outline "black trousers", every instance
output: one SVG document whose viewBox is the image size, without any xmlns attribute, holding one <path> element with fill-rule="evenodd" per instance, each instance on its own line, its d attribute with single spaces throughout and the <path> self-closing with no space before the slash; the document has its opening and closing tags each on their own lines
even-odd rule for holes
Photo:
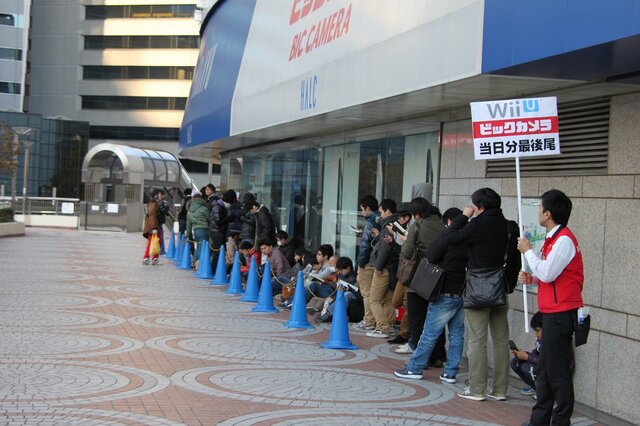
<svg viewBox="0 0 640 426">
<path fill-rule="evenodd" d="M 549 425 L 550 421 L 554 425 L 569 425 L 574 405 L 574 391 L 571 365 L 573 358 L 572 339 L 577 319 L 577 309 L 559 313 L 543 314 L 542 339 L 543 343 L 538 364 L 538 375 L 536 379 L 536 389 L 537 401 L 532 410 L 530 421 L 530 425 Z"/>
<path fill-rule="evenodd" d="M 410 336 L 408 344 L 414 349 L 417 347 L 420 337 L 422 334 L 428 308 L 429 302 L 413 292 L 407 292 L 407 311 Z M 445 333 L 446 329 L 442 331 L 434 348 L 429 361 L 432 362 L 439 360 L 446 361 L 446 355 L 445 344 L 446 340 Z"/>
</svg>

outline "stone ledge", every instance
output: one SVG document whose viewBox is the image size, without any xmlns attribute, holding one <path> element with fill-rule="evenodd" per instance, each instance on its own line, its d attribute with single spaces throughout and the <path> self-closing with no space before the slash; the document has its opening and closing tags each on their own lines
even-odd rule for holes
<svg viewBox="0 0 640 426">
<path fill-rule="evenodd" d="M 7 223 L 0 223 L 0 238 L 6 237 L 25 236 L 25 227 L 24 223 L 20 222 L 9 222 Z"/>
</svg>

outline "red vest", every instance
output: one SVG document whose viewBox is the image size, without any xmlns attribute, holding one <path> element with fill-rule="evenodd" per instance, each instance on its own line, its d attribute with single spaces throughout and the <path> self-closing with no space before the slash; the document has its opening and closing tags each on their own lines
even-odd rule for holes
<svg viewBox="0 0 640 426">
<path fill-rule="evenodd" d="M 581 252 L 576 238 L 568 228 L 562 227 L 557 231 L 553 237 L 545 241 L 542 251 L 543 259 L 546 259 L 549 254 L 552 250 L 555 242 L 561 236 L 566 236 L 571 239 L 575 247 L 576 253 L 569 263 L 552 284 L 541 281 L 538 286 L 538 302 L 539 310 L 543 313 L 552 313 L 563 312 L 579 308 L 583 306 L 582 291 L 584 279 L 584 272 Z"/>
</svg>

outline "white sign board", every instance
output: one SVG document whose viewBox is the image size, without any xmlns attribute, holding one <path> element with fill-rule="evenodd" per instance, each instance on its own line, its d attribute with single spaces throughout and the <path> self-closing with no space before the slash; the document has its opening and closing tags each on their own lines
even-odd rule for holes
<svg viewBox="0 0 640 426">
<path fill-rule="evenodd" d="M 119 205 L 117 204 L 113 204 L 109 203 L 108 205 L 107 203 L 107 213 L 115 213 L 117 214 L 119 210 Z"/>
<path fill-rule="evenodd" d="M 74 214 L 74 203 L 70 202 L 62 202 L 61 205 L 61 213 L 64 214 Z"/>
<path fill-rule="evenodd" d="M 475 160 L 482 160 L 503 158 L 526 157 L 560 154 L 560 146 L 558 128 L 557 97 L 540 98 L 503 100 L 471 103 L 474 147 Z"/>
</svg>

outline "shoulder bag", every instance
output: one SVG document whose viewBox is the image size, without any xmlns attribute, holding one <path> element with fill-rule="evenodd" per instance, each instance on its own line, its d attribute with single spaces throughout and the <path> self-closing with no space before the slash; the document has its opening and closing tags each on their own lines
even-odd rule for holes
<svg viewBox="0 0 640 426">
<path fill-rule="evenodd" d="M 464 297 L 464 309 L 485 308 L 503 306 L 506 304 L 506 292 L 507 288 L 506 284 L 505 269 L 509 246 L 510 232 L 508 229 L 508 237 L 504 255 L 503 264 L 497 267 L 479 268 L 468 268 L 466 274 L 466 285 Z"/>
<path fill-rule="evenodd" d="M 443 279 L 443 274 L 444 270 L 437 265 L 430 263 L 427 258 L 422 258 L 417 268 L 414 276 L 409 287 L 421 297 L 426 300 L 429 300 L 433 291 L 440 283 Z"/>
</svg>

